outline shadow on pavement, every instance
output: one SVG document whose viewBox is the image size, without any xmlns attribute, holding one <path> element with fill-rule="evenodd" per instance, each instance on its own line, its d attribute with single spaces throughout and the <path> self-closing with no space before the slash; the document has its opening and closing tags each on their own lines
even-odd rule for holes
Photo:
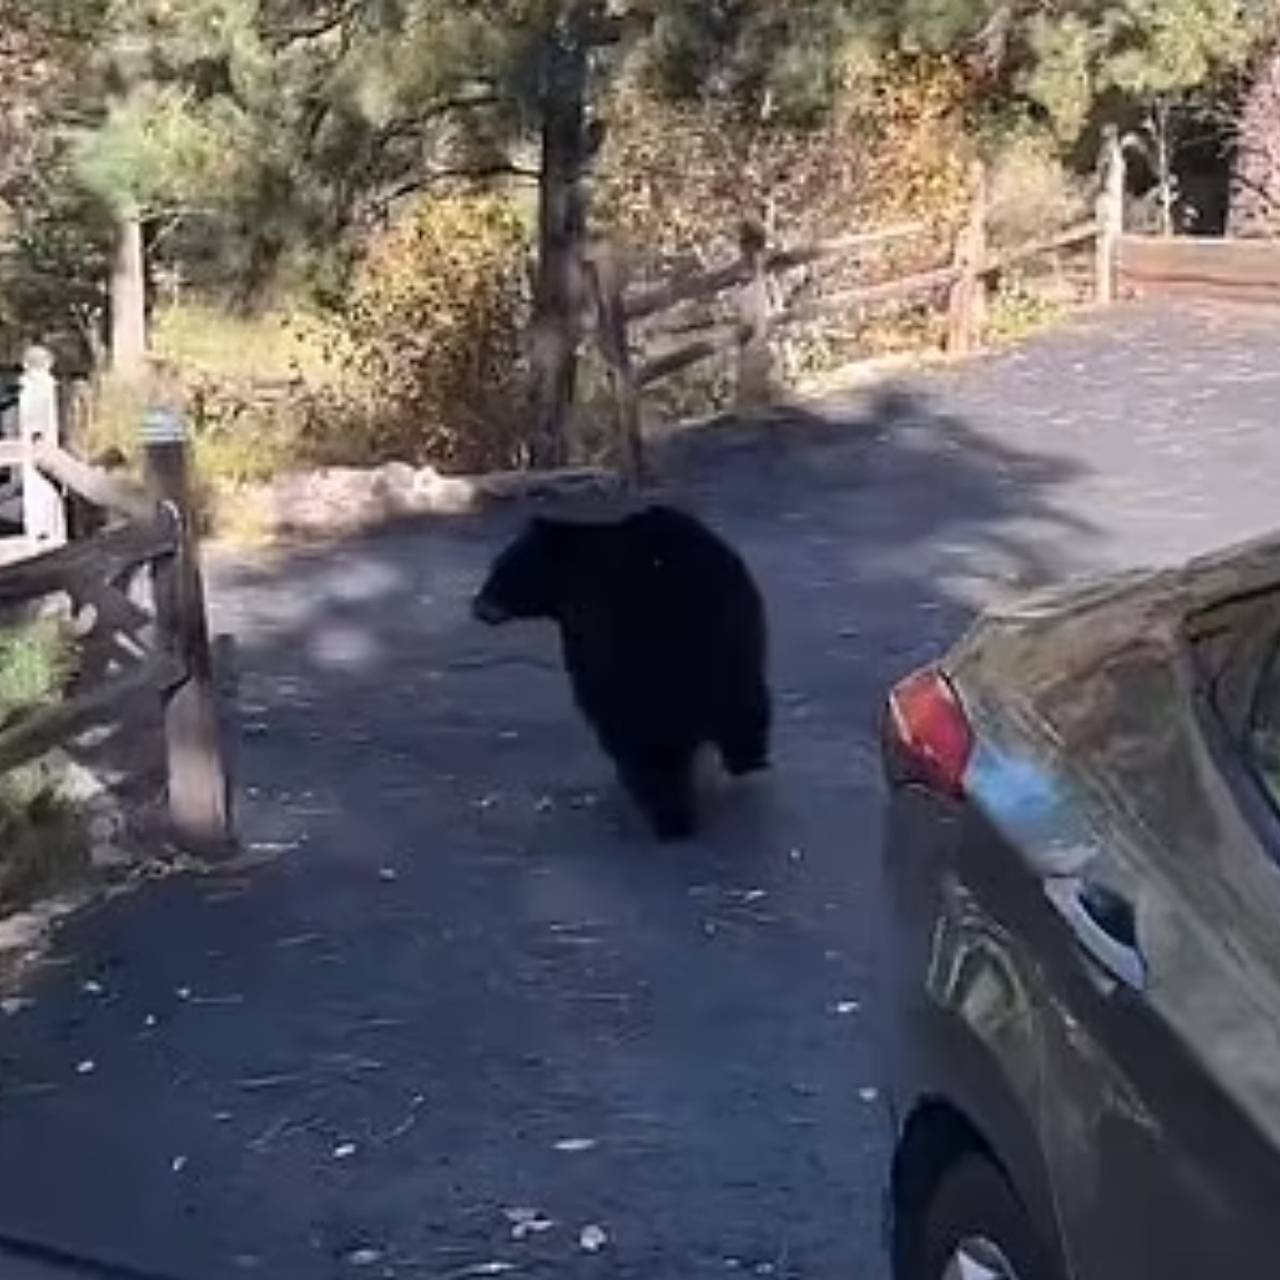
<svg viewBox="0 0 1280 1280">
<path fill-rule="evenodd" d="M 668 491 L 727 533 L 756 569 L 772 613 L 778 728 L 774 773 L 742 788 L 711 780 L 706 836 L 684 848 L 655 848 L 610 782 L 606 766 L 571 707 L 552 634 L 536 627 L 488 631 L 468 619 L 468 596 L 520 513 L 406 528 L 265 568 L 223 563 L 213 573 L 219 626 L 241 635 L 239 778 L 250 866 L 150 886 L 77 920 L 29 991 L 35 1002 L 0 1025 L 0 1231 L 177 1278 L 388 1276 L 596 1275 L 693 1280 L 735 1272 L 782 1277 L 882 1274 L 878 1230 L 887 1129 L 876 1091 L 869 925 L 878 904 L 875 718 L 886 682 L 951 642 L 985 594 L 1058 575 L 1090 530 L 1057 506 L 1054 492 L 1079 472 L 1068 460 L 1013 450 L 905 392 L 852 410 L 793 411 L 666 436 L 656 449 Z"/>
</svg>

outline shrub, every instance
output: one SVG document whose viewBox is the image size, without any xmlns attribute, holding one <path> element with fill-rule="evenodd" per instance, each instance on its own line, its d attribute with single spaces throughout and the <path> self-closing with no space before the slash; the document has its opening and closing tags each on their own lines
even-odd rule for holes
<svg viewBox="0 0 1280 1280">
<path fill-rule="evenodd" d="M 624 243 L 644 274 L 668 274 L 730 257 L 736 251 L 736 229 L 744 214 L 764 217 L 775 240 L 795 244 L 903 221 L 924 221 L 939 233 L 862 255 L 844 264 L 791 273 L 782 286 L 790 299 L 935 265 L 950 250 L 952 230 L 969 205 L 969 163 L 978 151 L 972 123 L 973 87 L 953 61 L 934 57 L 874 56 L 851 45 L 845 58 L 830 122 L 818 129 L 747 118 L 730 103 L 709 97 L 690 103 L 657 102 L 624 76 L 608 104 L 609 129 L 595 175 L 594 212 L 602 230 Z M 893 314 L 834 316 L 820 326 L 792 328 L 781 338 L 778 372 L 791 383 L 865 353 L 894 349 L 931 328 L 912 307 Z M 723 360 L 663 382 L 650 396 L 655 412 L 702 413 L 723 405 L 728 385 Z M 733 320 L 722 303 L 710 319 Z"/>
<path fill-rule="evenodd" d="M 456 195 L 424 200 L 369 245 L 341 314 L 343 357 L 363 385 L 367 402 L 357 408 L 355 428 L 370 435 L 361 451 L 365 456 L 396 457 L 466 470 L 523 465 L 527 459 L 528 416 L 522 411 L 526 381 L 521 339 L 528 311 L 528 236 L 511 202 L 496 196 Z M 327 449 L 341 453 L 340 440 L 329 438 Z"/>
<path fill-rule="evenodd" d="M 48 757 L 0 773 L 0 906 L 25 900 L 56 884 L 83 865 L 85 854 L 80 815 L 64 795 L 61 776 Z M 0 628 L 0 728 L 28 713 L 59 702 L 74 673 L 76 661 L 75 643 L 68 629 L 56 620 L 45 619 Z"/>
<path fill-rule="evenodd" d="M 1062 319 L 1064 305 L 1036 286 L 1035 279 L 1017 272 L 1009 272 L 1002 278 L 988 305 L 986 330 L 988 340 L 997 344 L 1021 341 L 1051 326 Z"/>
<path fill-rule="evenodd" d="M 0 728 L 25 712 L 49 705 L 59 700 L 75 669 L 76 652 L 74 642 L 66 628 L 56 620 L 43 619 L 0 629 Z"/>
<path fill-rule="evenodd" d="M 511 203 L 497 196 L 451 196 L 424 200 L 369 243 L 345 297 L 326 315 L 298 308 L 246 319 L 213 305 L 182 303 L 158 311 L 151 336 L 154 354 L 186 405 L 200 479 L 223 494 L 285 471 L 327 465 L 373 465 L 395 459 L 466 470 L 520 466 L 526 461 L 525 369 L 520 342 L 528 309 L 528 236 Z M 106 381 L 100 389 L 84 446 L 92 457 L 110 451 L 136 461 L 138 424 L 154 388 Z"/>
<path fill-rule="evenodd" d="M 868 220 L 871 226 L 907 219 L 948 226 L 961 217 L 969 199 L 969 165 L 977 152 L 970 117 L 974 91 L 961 66 L 945 57 L 895 55 L 882 58 L 867 74 L 858 75 L 858 66 L 851 67 L 840 101 L 839 130 L 843 144 L 859 157 L 869 195 Z"/>
<path fill-rule="evenodd" d="M 997 242 L 1016 243 L 1036 239 L 1088 215 L 1087 199 L 1082 183 L 1069 175 L 1063 165 L 1054 139 L 1045 131 L 1023 125 L 992 141 L 989 174 L 989 232 Z"/>
</svg>

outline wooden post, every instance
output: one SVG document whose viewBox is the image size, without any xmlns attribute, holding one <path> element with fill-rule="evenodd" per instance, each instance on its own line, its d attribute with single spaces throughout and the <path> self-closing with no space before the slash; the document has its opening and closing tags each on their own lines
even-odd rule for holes
<svg viewBox="0 0 1280 1280">
<path fill-rule="evenodd" d="M 640 393 L 635 382 L 630 355 L 624 297 L 626 284 L 625 268 L 613 246 L 600 242 L 595 245 L 584 266 L 595 304 L 598 345 L 608 370 L 614 399 L 615 429 L 619 460 L 628 488 L 638 488 L 648 479 L 644 455 Z"/>
<path fill-rule="evenodd" d="M 970 354 L 981 342 L 986 310 L 986 279 L 984 273 L 987 255 L 987 186 L 985 166 L 979 161 L 974 161 L 971 172 L 972 199 L 967 220 L 957 235 L 954 257 L 954 267 L 958 274 L 950 290 L 946 347 L 947 353 L 958 358 Z"/>
<path fill-rule="evenodd" d="M 1098 227 L 1096 255 L 1096 299 L 1099 305 L 1109 305 L 1114 301 L 1120 244 L 1123 233 L 1125 181 L 1125 165 L 1123 149 L 1116 125 L 1107 125 L 1104 129 L 1099 171 L 1100 184 L 1096 207 Z"/>
<path fill-rule="evenodd" d="M 766 253 L 767 237 L 759 223 L 748 220 L 740 228 L 739 243 L 747 279 L 739 294 L 738 362 L 737 375 L 737 403 L 740 408 L 748 409 L 767 405 L 771 399 L 771 355 L 769 341 L 769 303 Z"/>
<path fill-rule="evenodd" d="M 25 352 L 19 404 L 20 437 L 24 447 L 24 460 L 22 470 L 22 503 L 24 530 L 31 555 L 65 545 L 67 534 L 63 498 L 57 487 L 36 466 L 34 456 L 35 447 L 44 444 L 55 445 L 59 443 L 58 393 L 53 371 L 54 364 L 52 352 L 37 344 Z"/>
<path fill-rule="evenodd" d="M 178 523 L 179 553 L 154 565 L 152 577 L 160 645 L 186 668 L 187 679 L 166 697 L 164 716 L 170 821 L 178 843 L 192 852 L 208 855 L 228 852 L 233 842 L 229 785 L 223 755 L 212 657 L 198 557 L 198 542 L 185 425 L 179 415 L 166 409 L 149 411 L 142 427 L 146 475 L 151 493 Z"/>
</svg>

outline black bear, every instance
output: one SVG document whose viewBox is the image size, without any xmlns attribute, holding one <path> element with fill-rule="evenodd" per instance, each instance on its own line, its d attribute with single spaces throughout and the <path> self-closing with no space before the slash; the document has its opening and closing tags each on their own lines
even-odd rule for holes
<svg viewBox="0 0 1280 1280">
<path fill-rule="evenodd" d="M 704 743 L 718 748 L 728 773 L 738 776 L 768 767 L 771 711 L 766 675 L 766 620 L 761 596 L 740 556 L 695 518 L 665 506 L 653 506 L 617 521 L 584 523 L 537 517 L 497 559 L 473 604 L 473 615 L 489 624 L 529 618 L 549 618 L 560 627 L 564 659 L 577 703 L 619 771 L 620 779 L 662 840 L 690 837 L 696 826 L 693 779 L 694 757 Z"/>
</svg>

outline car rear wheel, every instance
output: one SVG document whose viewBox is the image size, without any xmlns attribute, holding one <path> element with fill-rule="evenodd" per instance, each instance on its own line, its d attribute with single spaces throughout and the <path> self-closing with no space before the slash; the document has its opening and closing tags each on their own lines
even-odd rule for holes
<svg viewBox="0 0 1280 1280">
<path fill-rule="evenodd" d="M 916 1222 L 904 1224 L 896 1280 L 1062 1280 L 1062 1272 L 1049 1249 L 1039 1240 L 1032 1220 L 997 1166 L 979 1155 L 964 1155 L 942 1174 Z"/>
</svg>

